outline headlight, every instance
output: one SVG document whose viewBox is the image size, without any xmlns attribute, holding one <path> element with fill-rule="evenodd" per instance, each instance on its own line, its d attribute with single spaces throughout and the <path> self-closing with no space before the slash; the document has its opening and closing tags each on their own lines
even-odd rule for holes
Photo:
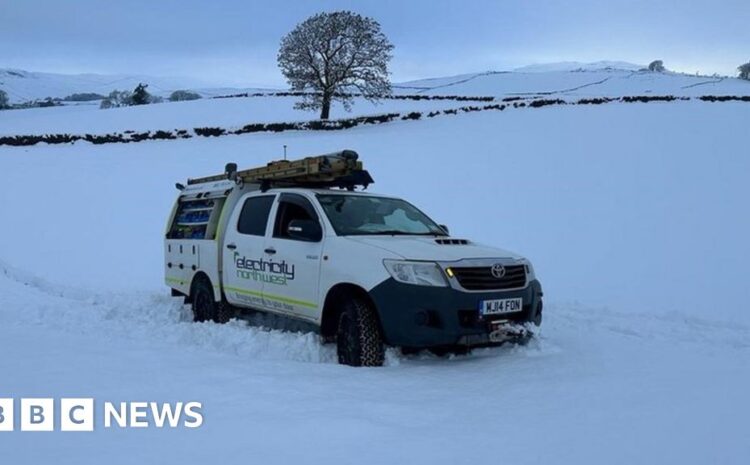
<svg viewBox="0 0 750 465">
<path fill-rule="evenodd" d="M 447 282 L 442 271 L 436 263 L 428 262 L 418 262 L 391 260 L 384 260 L 384 266 L 393 278 L 397 281 L 403 283 L 426 286 L 434 286 L 447 287 Z"/>
<path fill-rule="evenodd" d="M 527 273 L 528 281 L 535 279 L 535 271 L 531 263 L 528 259 L 523 259 L 522 262 L 525 265 Z"/>
</svg>

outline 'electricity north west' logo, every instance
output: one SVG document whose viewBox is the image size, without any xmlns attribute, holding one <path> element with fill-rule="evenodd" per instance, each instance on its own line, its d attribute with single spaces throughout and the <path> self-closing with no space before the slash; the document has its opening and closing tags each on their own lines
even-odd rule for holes
<svg viewBox="0 0 750 465">
<path fill-rule="evenodd" d="M 236 251 L 234 254 L 234 262 L 237 269 L 237 276 L 244 279 L 250 279 L 271 284 L 286 285 L 288 280 L 293 280 L 295 277 L 295 265 L 289 264 L 284 260 L 280 262 L 275 262 L 272 260 L 256 259 L 252 259 L 242 256 Z"/>
</svg>

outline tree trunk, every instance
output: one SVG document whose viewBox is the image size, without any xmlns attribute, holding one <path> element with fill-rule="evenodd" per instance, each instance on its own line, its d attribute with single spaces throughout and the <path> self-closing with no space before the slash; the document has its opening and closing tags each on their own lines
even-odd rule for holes
<svg viewBox="0 0 750 465">
<path fill-rule="evenodd" d="M 325 120 L 329 118 L 331 102 L 331 94 L 327 91 L 323 93 L 321 110 L 320 119 Z"/>
</svg>

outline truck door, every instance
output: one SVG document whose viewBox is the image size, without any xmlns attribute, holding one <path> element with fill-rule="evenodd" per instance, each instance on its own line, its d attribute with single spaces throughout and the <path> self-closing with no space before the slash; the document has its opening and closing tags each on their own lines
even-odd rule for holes
<svg viewBox="0 0 750 465">
<path fill-rule="evenodd" d="M 319 279 L 323 238 L 312 239 L 296 239 L 289 236 L 289 224 L 295 220 L 320 222 L 314 207 L 306 197 L 298 194 L 282 193 L 278 198 L 272 234 L 266 243 L 266 257 L 274 262 L 280 276 L 276 279 L 266 281 L 263 291 L 264 301 L 278 311 L 297 315 L 310 320 L 317 320 L 320 315 L 318 306 Z"/>
<path fill-rule="evenodd" d="M 262 298 L 264 280 L 269 278 L 267 256 L 264 252 L 270 213 L 276 194 L 271 194 L 246 196 L 244 200 L 238 203 L 227 225 L 223 246 L 223 271 L 222 275 L 224 290 L 227 299 L 231 304 L 262 309 L 266 308 Z"/>
</svg>

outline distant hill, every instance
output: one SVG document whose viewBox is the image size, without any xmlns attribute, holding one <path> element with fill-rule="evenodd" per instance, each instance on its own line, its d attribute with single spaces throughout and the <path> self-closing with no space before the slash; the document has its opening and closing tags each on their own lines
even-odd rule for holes
<svg viewBox="0 0 750 465">
<path fill-rule="evenodd" d="M 641 65 L 617 61 L 601 61 L 592 63 L 566 62 L 528 65 L 511 71 L 490 71 L 393 83 L 394 94 L 489 96 L 557 95 L 562 96 L 611 96 L 660 94 L 685 95 L 750 95 L 750 83 L 734 78 L 689 75 L 669 72 L 659 73 L 644 71 Z M 149 84 L 149 93 L 166 97 L 177 88 L 195 90 L 204 96 L 227 95 L 248 92 L 283 90 L 279 88 L 265 87 L 245 88 L 211 85 L 195 79 L 160 77 L 137 75 L 62 74 L 24 71 L 15 69 L 0 69 L 0 89 L 7 92 L 12 103 L 54 97 L 61 98 L 74 93 L 95 93 L 106 95 L 113 90 L 131 90 L 141 81 Z"/>
<path fill-rule="evenodd" d="M 168 96 L 173 90 L 184 89 L 198 89 L 209 88 L 210 84 L 196 79 L 175 77 L 160 77 L 140 75 L 63 74 L 40 72 L 33 72 L 15 69 L 0 69 L 0 88 L 8 94 L 11 102 L 16 103 L 50 97 L 57 98 L 62 98 L 74 93 L 95 93 L 106 95 L 113 90 L 132 90 L 141 82 L 149 84 L 148 91 L 155 95 Z"/>
<path fill-rule="evenodd" d="M 599 61 L 591 63 L 571 62 L 561 62 L 551 63 L 533 64 L 514 69 L 515 72 L 541 72 L 564 71 L 599 71 L 608 70 L 637 71 L 646 68 L 646 66 L 620 61 Z"/>
<path fill-rule="evenodd" d="M 429 95 L 502 96 L 539 96 L 550 95 L 578 97 L 641 95 L 664 95 L 689 96 L 713 94 L 720 95 L 750 95 L 750 82 L 723 76 L 700 76 L 669 72 L 659 73 L 644 71 L 640 65 L 621 62 L 603 61 L 589 64 L 570 62 L 528 66 L 512 71 L 492 71 L 403 82 L 394 85 L 394 92 L 404 94 L 415 93 Z"/>
</svg>

